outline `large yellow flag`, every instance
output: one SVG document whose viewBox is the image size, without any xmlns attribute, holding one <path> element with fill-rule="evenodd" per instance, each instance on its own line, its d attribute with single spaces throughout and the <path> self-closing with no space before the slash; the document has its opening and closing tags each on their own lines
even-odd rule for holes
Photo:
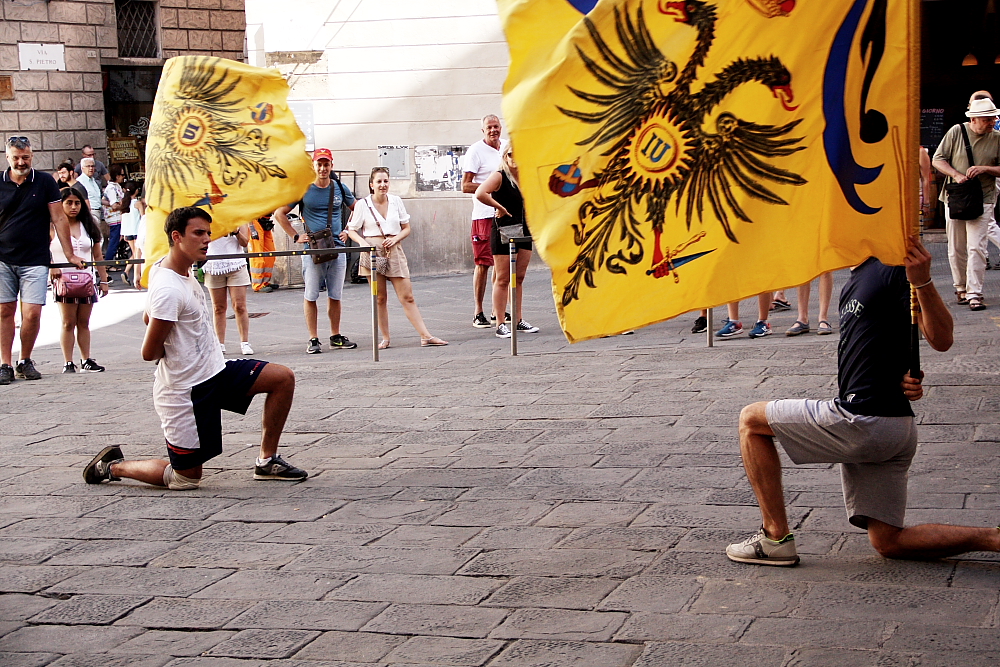
<svg viewBox="0 0 1000 667">
<path fill-rule="evenodd" d="M 286 203 L 299 199 L 313 179 L 311 160 L 305 150 L 305 139 L 287 104 L 289 88 L 279 72 L 224 59 L 198 56 L 173 57 L 165 64 L 155 99 L 147 144 L 145 193 L 147 210 L 144 283 L 151 265 L 168 253 L 168 243 L 163 228 L 168 212 L 183 206 L 199 206 L 211 212 L 213 238 L 219 238 Z"/>
<path fill-rule="evenodd" d="M 917 212 L 917 0 L 498 0 L 512 58 L 502 107 L 512 136 L 530 228 L 540 254 L 552 269 L 554 295 L 563 329 L 571 342 L 614 333 L 667 319 L 696 308 L 712 307 L 767 291 L 805 283 L 823 272 L 856 264 L 872 254 L 889 264 L 902 264 L 906 234 Z"/>
</svg>

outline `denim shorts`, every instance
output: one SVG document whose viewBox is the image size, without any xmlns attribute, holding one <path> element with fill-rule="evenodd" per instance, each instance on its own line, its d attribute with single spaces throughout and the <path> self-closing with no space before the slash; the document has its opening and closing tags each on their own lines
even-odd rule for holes
<svg viewBox="0 0 1000 667">
<path fill-rule="evenodd" d="M 304 300 L 314 302 L 319 299 L 321 278 L 325 281 L 328 299 L 341 300 L 347 266 L 346 254 L 338 254 L 334 259 L 320 264 L 315 264 L 309 255 L 302 256 L 302 269 L 305 286 Z"/>
<path fill-rule="evenodd" d="M 49 271 L 48 266 L 16 266 L 0 262 L 0 303 L 9 303 L 19 301 L 29 304 L 45 305 Z"/>
</svg>

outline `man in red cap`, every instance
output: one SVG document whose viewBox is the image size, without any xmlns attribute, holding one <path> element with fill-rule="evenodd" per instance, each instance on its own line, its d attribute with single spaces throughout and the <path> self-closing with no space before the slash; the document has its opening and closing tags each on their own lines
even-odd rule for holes
<svg viewBox="0 0 1000 667">
<path fill-rule="evenodd" d="M 344 205 L 353 210 L 356 198 L 348 186 L 332 173 L 333 161 L 332 152 L 327 148 L 317 148 L 313 154 L 313 163 L 316 179 L 300 201 L 281 207 L 275 211 L 274 219 L 295 243 L 304 243 L 309 248 L 307 233 L 317 233 L 329 227 L 341 247 L 346 242 L 347 234 L 344 230 L 341 212 Z M 353 349 L 358 346 L 340 333 L 341 299 L 347 264 L 345 254 L 337 254 L 334 259 L 318 264 L 309 256 L 302 257 L 302 268 L 305 285 L 304 302 L 305 319 L 310 338 L 307 347 L 307 353 L 314 354 L 322 352 L 322 346 L 318 336 L 318 306 L 321 280 L 325 282 L 328 296 L 327 311 L 330 324 L 330 345 L 332 349 Z M 298 205 L 306 234 L 297 234 L 288 220 L 287 214 Z"/>
</svg>

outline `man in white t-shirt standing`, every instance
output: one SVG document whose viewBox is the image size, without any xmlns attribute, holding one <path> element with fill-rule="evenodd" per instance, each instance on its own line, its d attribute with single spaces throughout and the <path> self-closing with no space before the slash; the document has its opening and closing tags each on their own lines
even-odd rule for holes
<svg viewBox="0 0 1000 667">
<path fill-rule="evenodd" d="M 490 240 L 492 232 L 495 209 L 473 198 L 473 205 L 471 234 L 475 265 L 474 278 L 474 293 L 475 305 L 473 326 L 479 328 L 496 327 L 485 316 L 482 308 L 487 285 L 487 273 L 493 262 Z M 470 146 L 464 157 L 462 193 L 474 194 L 478 186 L 499 168 L 501 160 L 500 148 L 502 127 L 498 116 L 490 114 L 484 117 L 482 130 L 484 138 Z"/>
<path fill-rule="evenodd" d="M 145 321 L 147 328 L 142 347 L 143 360 L 157 362 L 153 398 L 167 444 L 169 460 L 125 461 L 119 446 L 106 447 L 84 468 L 84 480 L 90 485 L 127 478 L 175 490 L 195 489 L 200 485 L 203 464 L 222 452 L 222 409 L 245 415 L 254 395 L 266 394 L 260 452 L 255 464 L 254 480 L 302 481 L 308 473 L 287 463 L 277 454 L 278 442 L 293 400 L 295 377 L 290 368 L 254 359 L 225 360 L 212 326 L 212 317 L 202 288 L 192 274 L 191 265 L 206 258 L 211 235 L 211 216 L 195 206 L 173 210 L 164 224 L 170 247 L 168 255 L 155 265 L 151 273 Z"/>
</svg>

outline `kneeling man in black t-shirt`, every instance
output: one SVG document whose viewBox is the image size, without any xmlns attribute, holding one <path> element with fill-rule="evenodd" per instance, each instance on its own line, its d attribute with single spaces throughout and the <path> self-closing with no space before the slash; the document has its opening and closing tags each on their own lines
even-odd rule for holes
<svg viewBox="0 0 1000 667">
<path fill-rule="evenodd" d="M 968 551 L 1000 551 L 1000 529 L 931 524 L 904 527 L 908 471 L 917 447 L 916 424 L 909 402 L 922 398 L 921 380 L 908 375 L 909 309 L 910 283 L 915 286 L 920 308 L 919 325 L 931 348 L 945 352 L 953 344 L 953 321 L 930 277 L 931 256 L 916 237 L 911 237 L 903 267 L 887 267 L 873 257 L 851 269 L 851 277 L 840 295 L 841 338 L 838 350 L 839 398 L 830 401 L 784 400 L 753 403 L 741 411 L 739 427 L 741 452 L 746 473 L 759 502 L 763 521 L 760 531 L 743 541 L 728 546 L 725 553 L 733 561 L 766 565 L 791 566 L 799 562 L 784 505 L 780 461 L 774 442 L 776 437 L 794 463 L 840 463 L 848 520 L 854 525 L 867 530 L 872 546 L 887 558 L 922 559 L 940 558 Z"/>
</svg>

